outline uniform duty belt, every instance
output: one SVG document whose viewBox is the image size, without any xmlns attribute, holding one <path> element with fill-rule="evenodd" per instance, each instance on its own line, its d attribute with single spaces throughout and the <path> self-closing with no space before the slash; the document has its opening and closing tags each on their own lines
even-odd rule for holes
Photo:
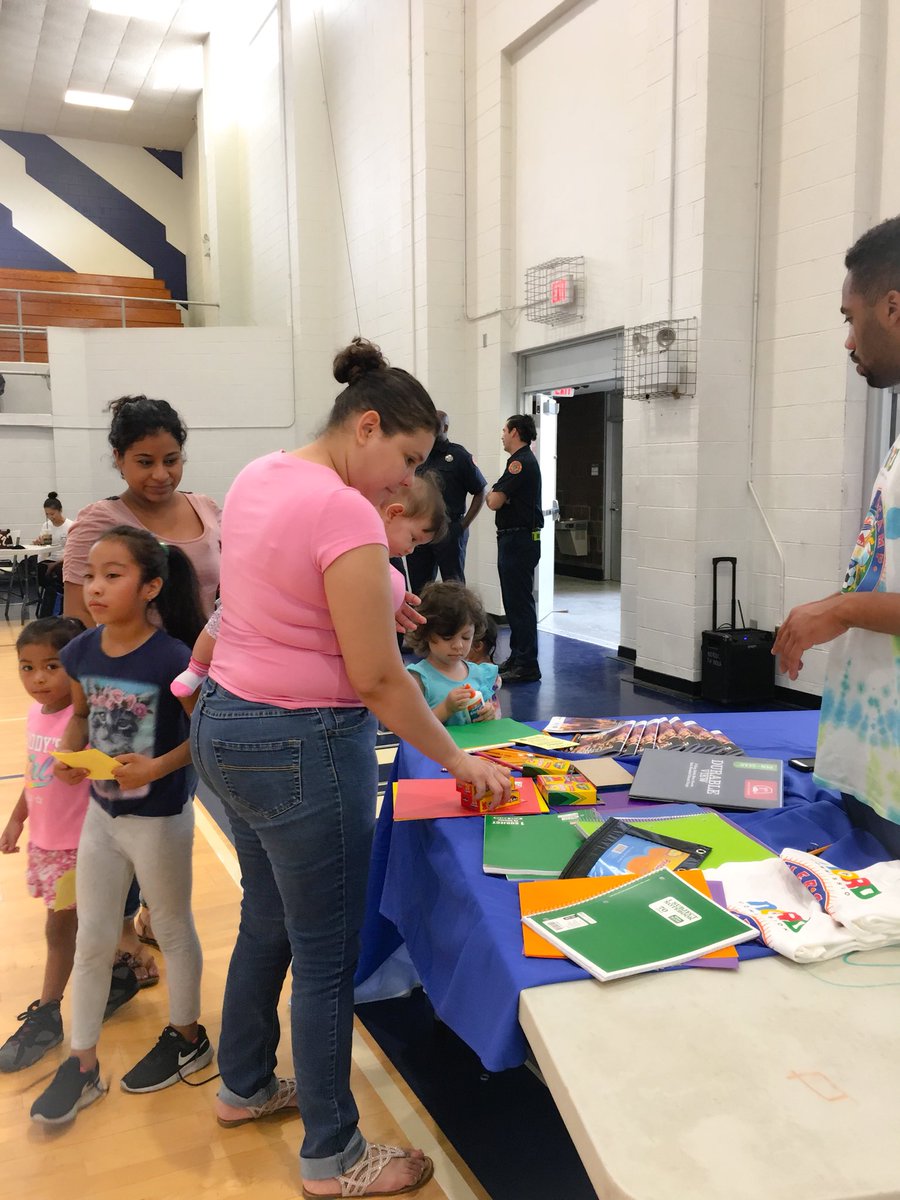
<svg viewBox="0 0 900 1200">
<path fill-rule="evenodd" d="M 511 527 L 513 528 L 499 529 L 497 531 L 498 537 L 506 534 L 510 534 L 516 532 L 525 532 L 530 533 L 535 540 L 539 539 L 541 531 L 540 529 L 533 530 L 529 527 Z"/>
</svg>

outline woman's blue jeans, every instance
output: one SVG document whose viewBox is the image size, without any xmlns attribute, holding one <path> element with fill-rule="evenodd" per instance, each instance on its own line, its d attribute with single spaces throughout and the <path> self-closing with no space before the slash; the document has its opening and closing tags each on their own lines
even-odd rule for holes
<svg viewBox="0 0 900 1200">
<path fill-rule="evenodd" d="M 302 1174 L 307 1179 L 325 1179 L 348 1170 L 366 1150 L 350 1085 L 354 974 L 364 913 L 377 788 L 374 717 L 363 707 L 288 710 L 242 699 L 207 679 L 193 715 L 190 739 L 194 761 L 202 779 L 220 798 L 228 814 L 242 874 L 243 894 L 240 925 L 227 976 L 218 1059 L 222 1079 L 221 1098 L 233 1106 L 261 1105 L 277 1091 L 274 1069 L 280 1034 L 277 1005 L 288 966 L 293 962 L 291 1028 L 299 1107 L 305 1134 L 300 1154 Z"/>
</svg>

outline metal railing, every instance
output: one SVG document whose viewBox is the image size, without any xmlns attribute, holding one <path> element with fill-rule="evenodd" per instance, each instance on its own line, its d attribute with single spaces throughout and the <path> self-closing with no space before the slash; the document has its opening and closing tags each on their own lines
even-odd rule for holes
<svg viewBox="0 0 900 1200">
<path fill-rule="evenodd" d="M 207 302 L 161 297 L 134 296 L 87 292 L 64 291 L 37 288 L 33 289 L 9 288 L 0 287 L 0 294 L 13 294 L 16 298 L 16 313 L 17 321 L 16 325 L 0 324 L 0 334 L 11 333 L 18 335 L 20 361 L 25 361 L 25 336 L 31 334 L 44 334 L 54 325 L 24 325 L 22 295 L 35 295 L 45 297 L 70 297 L 114 301 L 119 301 L 121 328 L 127 328 L 127 317 L 126 302 L 133 301 L 154 304 L 180 305 L 187 308 L 194 307 L 206 307 L 218 309 L 220 305 L 216 302 Z"/>
</svg>

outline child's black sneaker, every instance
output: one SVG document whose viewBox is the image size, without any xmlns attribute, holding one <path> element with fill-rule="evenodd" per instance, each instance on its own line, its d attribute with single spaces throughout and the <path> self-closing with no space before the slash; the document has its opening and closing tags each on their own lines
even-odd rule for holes
<svg viewBox="0 0 900 1200">
<path fill-rule="evenodd" d="M 51 1125 L 60 1125 L 73 1121 L 79 1110 L 101 1098 L 107 1090 L 100 1080 L 99 1063 L 89 1072 L 82 1072 L 77 1057 L 70 1057 L 59 1067 L 52 1082 L 33 1104 L 30 1111 L 31 1119 L 39 1123 Z"/>
<path fill-rule="evenodd" d="M 118 964 L 113 967 L 111 975 L 110 989 L 103 1017 L 103 1022 L 136 995 L 140 987 L 135 971 L 125 964 Z"/>
<path fill-rule="evenodd" d="M 177 1082 L 185 1076 L 205 1067 L 213 1058 L 213 1050 L 203 1026 L 198 1026 L 198 1039 L 193 1043 L 187 1040 L 170 1025 L 166 1025 L 156 1044 L 121 1080 L 121 1086 L 124 1091 L 135 1093 L 143 1093 L 161 1090 Z"/>
<path fill-rule="evenodd" d="M 0 1072 L 9 1073 L 24 1069 L 36 1063 L 47 1052 L 63 1040 L 63 1030 L 59 1001 L 50 1001 L 43 1005 L 36 999 L 17 1019 L 23 1024 L 0 1048 Z"/>
</svg>

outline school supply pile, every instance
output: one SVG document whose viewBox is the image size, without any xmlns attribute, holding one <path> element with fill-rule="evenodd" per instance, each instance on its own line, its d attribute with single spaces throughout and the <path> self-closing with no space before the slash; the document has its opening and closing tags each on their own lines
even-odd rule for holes
<svg viewBox="0 0 900 1200">
<path fill-rule="evenodd" d="M 538 880 L 519 883 L 519 904 L 522 917 L 581 902 L 631 882 L 632 876 L 605 876 L 591 879 Z M 524 956 L 534 958 L 565 958 L 564 952 L 557 946 L 552 944 L 523 922 L 522 931 Z M 736 970 L 739 964 L 737 951 L 732 945 L 684 962 L 681 966 Z M 682 877 L 700 892 L 720 904 L 724 904 L 724 890 L 718 882 L 708 883 L 700 869 L 683 871 Z"/>
<path fill-rule="evenodd" d="M 608 759 L 594 758 L 575 761 L 538 754 L 531 750 L 511 747 L 487 747 L 475 753 L 534 779 L 539 793 L 550 807 L 591 806 L 604 802 L 603 793 L 627 789 L 632 783 L 633 775 L 618 764 Z"/>
<path fill-rule="evenodd" d="M 659 969 L 692 959 L 705 953 L 752 939 L 756 931 L 670 870 L 661 869 L 637 878 L 603 894 L 546 911 L 522 916 L 523 923 L 561 950 L 569 958 L 602 981 Z"/>
<path fill-rule="evenodd" d="M 742 754 L 743 750 L 719 730 L 709 730 L 692 720 L 686 720 L 676 716 L 643 720 L 629 720 L 618 718 L 575 718 L 556 716 L 545 727 L 546 734 L 572 736 L 576 752 L 602 756 L 635 757 L 653 749 L 668 749 L 708 754 L 727 755 Z"/>
<path fill-rule="evenodd" d="M 723 884 L 729 910 L 751 924 L 762 941 L 778 953 L 798 963 L 819 962 L 854 951 L 900 943 L 900 861 L 879 863 L 856 871 L 839 869 L 815 856 L 785 848 L 780 857 L 756 863 L 726 863 L 708 874 Z"/>
</svg>

